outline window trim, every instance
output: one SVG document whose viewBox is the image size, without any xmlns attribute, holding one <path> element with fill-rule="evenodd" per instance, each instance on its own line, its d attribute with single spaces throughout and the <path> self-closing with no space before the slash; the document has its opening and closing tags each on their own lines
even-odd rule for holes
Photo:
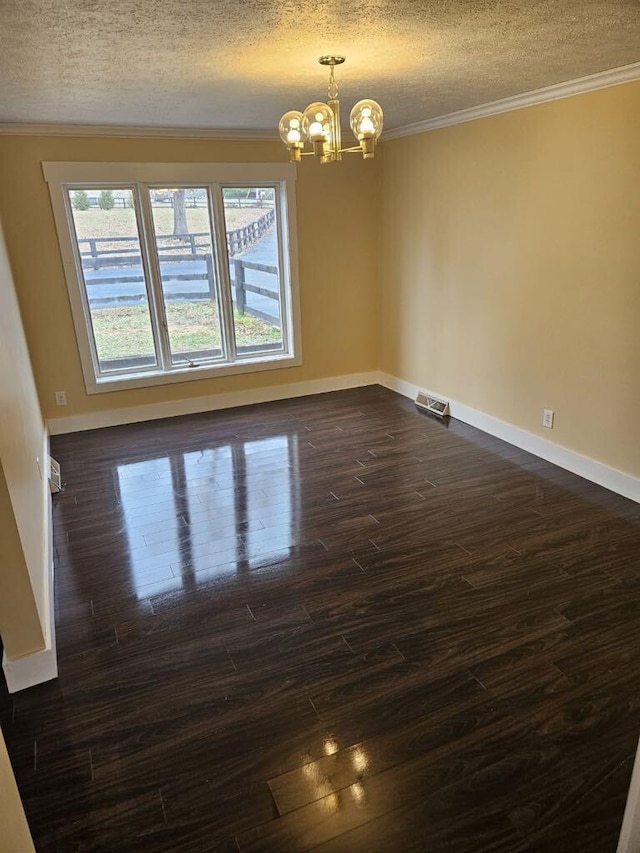
<svg viewBox="0 0 640 853">
<path fill-rule="evenodd" d="M 296 171 L 294 164 L 270 163 L 159 163 L 66 162 L 42 162 L 43 175 L 48 184 L 86 392 L 94 394 L 296 366 L 302 363 L 300 308 L 298 278 L 295 181 Z M 74 239 L 75 228 L 65 196 L 67 186 L 91 188 L 106 185 L 133 187 L 141 244 L 153 236 L 146 233 L 144 204 L 139 209 L 138 184 L 154 186 L 219 184 L 219 191 L 211 196 L 212 209 L 217 215 L 211 226 L 216 247 L 220 245 L 220 229 L 224 230 L 224 221 L 220 218 L 213 195 L 220 195 L 224 186 L 261 185 L 280 186 L 275 199 L 279 215 L 278 250 L 281 273 L 281 307 L 283 340 L 287 340 L 288 350 L 270 355 L 264 352 L 219 364 L 208 363 L 192 367 L 172 367 L 170 371 L 162 372 L 160 353 L 156 352 L 159 364 L 151 370 L 137 370 L 133 375 L 100 375 L 95 368 L 95 346 L 86 294 Z M 220 287 L 228 283 L 228 271 L 220 252 L 216 251 Z M 143 259 L 148 252 L 141 246 Z M 150 300 L 149 310 L 155 310 Z"/>
</svg>

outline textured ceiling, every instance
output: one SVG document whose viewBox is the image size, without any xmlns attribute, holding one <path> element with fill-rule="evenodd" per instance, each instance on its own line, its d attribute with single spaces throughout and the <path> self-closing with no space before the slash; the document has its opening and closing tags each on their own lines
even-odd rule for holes
<svg viewBox="0 0 640 853">
<path fill-rule="evenodd" d="M 311 100 L 326 99 L 326 70 L 317 65 L 317 56 L 329 52 L 344 53 L 348 60 L 338 71 L 341 99 L 346 113 L 354 101 L 366 96 L 379 100 L 385 111 L 385 127 L 393 128 L 640 60 L 640 0 L 347 0 L 279 0 L 0 0 L 0 121 L 258 129 L 272 129 L 285 109 L 303 109 Z"/>
</svg>

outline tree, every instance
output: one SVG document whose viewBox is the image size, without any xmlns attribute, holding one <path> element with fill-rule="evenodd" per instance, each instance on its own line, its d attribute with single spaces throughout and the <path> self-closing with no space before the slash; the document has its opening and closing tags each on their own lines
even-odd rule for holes
<svg viewBox="0 0 640 853">
<path fill-rule="evenodd" d="M 72 196 L 72 205 L 74 209 L 79 210 L 88 210 L 90 206 L 89 199 L 86 190 L 75 190 Z"/>
<path fill-rule="evenodd" d="M 102 190 L 99 195 L 98 200 L 99 207 L 103 210 L 110 210 L 114 208 L 115 204 L 113 193 L 111 190 Z"/>
<path fill-rule="evenodd" d="M 185 193 L 185 189 L 174 189 L 172 201 L 174 216 L 174 221 L 173 236 L 181 235 L 189 233 L 186 210 Z"/>
</svg>

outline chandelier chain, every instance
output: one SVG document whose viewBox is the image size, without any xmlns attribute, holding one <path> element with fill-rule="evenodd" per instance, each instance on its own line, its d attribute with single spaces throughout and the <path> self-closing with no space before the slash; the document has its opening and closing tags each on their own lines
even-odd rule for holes
<svg viewBox="0 0 640 853">
<path fill-rule="evenodd" d="M 334 66 L 331 64 L 330 71 L 330 75 L 328 89 L 328 95 L 330 99 L 334 100 L 338 98 L 338 86 L 337 82 L 335 78 L 334 70 Z"/>
</svg>

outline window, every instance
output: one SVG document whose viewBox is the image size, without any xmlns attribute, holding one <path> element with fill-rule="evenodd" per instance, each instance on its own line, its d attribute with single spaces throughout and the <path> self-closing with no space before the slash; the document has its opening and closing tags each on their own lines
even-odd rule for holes
<svg viewBox="0 0 640 853">
<path fill-rule="evenodd" d="M 91 393 L 300 364 L 300 349 L 296 273 L 294 167 L 277 164 L 168 164 L 46 163 L 42 165 L 49 185 L 87 391 Z"/>
</svg>

